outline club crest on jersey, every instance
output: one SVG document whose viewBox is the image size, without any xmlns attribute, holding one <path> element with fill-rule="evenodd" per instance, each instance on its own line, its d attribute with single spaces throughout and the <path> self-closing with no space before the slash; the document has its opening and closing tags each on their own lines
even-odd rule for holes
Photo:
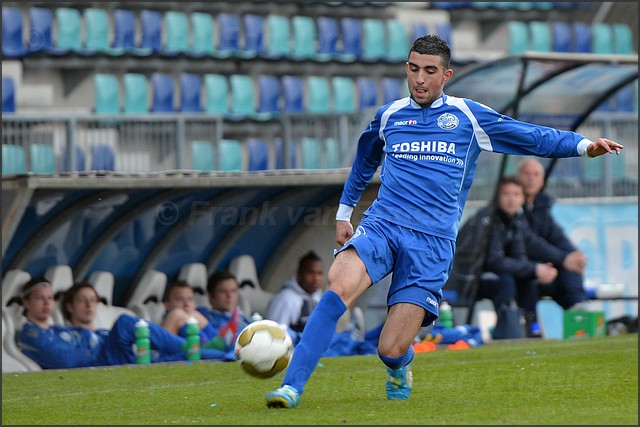
<svg viewBox="0 0 640 427">
<path fill-rule="evenodd" d="M 445 113 L 438 117 L 437 121 L 437 125 L 441 128 L 445 130 L 450 130 L 454 129 L 459 125 L 459 119 L 454 115 L 449 113 Z"/>
</svg>

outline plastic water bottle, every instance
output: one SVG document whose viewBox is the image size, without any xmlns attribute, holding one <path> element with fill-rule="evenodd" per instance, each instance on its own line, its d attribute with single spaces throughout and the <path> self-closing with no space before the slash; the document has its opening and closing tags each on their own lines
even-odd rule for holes
<svg viewBox="0 0 640 427">
<path fill-rule="evenodd" d="M 136 362 L 139 364 L 147 364 L 151 362 L 150 343 L 150 336 L 149 325 L 144 319 L 140 319 L 135 325 L 136 349 Z"/>
<path fill-rule="evenodd" d="M 201 339 L 199 333 L 199 328 L 198 323 L 195 317 L 191 316 L 187 321 L 186 330 L 186 338 L 187 356 L 187 360 L 201 360 L 201 355 L 200 347 Z"/>
<path fill-rule="evenodd" d="M 453 319 L 452 307 L 445 301 L 443 300 L 439 307 L 439 315 L 440 323 L 443 327 L 448 328 L 453 328 L 454 324 Z"/>
</svg>

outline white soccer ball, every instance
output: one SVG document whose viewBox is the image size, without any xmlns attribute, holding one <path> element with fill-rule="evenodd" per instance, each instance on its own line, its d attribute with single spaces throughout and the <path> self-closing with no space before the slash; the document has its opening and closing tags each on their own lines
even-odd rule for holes
<svg viewBox="0 0 640 427">
<path fill-rule="evenodd" d="M 251 323 L 244 328 L 237 337 L 235 344 L 235 356 L 241 367 L 249 375 L 260 378 L 270 378 L 283 371 L 288 367 L 293 351 L 293 342 L 285 326 L 274 321 L 268 320 L 260 320 Z"/>
</svg>

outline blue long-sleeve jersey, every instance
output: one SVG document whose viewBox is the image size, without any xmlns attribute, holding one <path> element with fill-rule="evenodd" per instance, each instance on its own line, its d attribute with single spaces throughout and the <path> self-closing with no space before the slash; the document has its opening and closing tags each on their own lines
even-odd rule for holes
<svg viewBox="0 0 640 427">
<path fill-rule="evenodd" d="M 515 120 L 472 100 L 443 95 L 429 107 L 423 108 L 409 97 L 382 106 L 359 139 L 357 153 L 340 200 L 341 204 L 354 207 L 381 163 L 381 184 L 377 198 L 364 214 L 384 219 L 393 223 L 446 239 L 455 240 L 466 199 L 473 179 L 478 156 L 481 150 L 516 155 L 535 155 L 541 157 L 574 157 L 585 154 L 587 145 L 591 142 L 583 136 L 569 131 L 562 131 Z"/>
</svg>

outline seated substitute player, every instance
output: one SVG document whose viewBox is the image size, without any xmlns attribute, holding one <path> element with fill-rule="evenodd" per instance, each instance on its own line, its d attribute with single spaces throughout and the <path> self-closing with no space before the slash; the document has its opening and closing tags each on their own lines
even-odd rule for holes
<svg viewBox="0 0 640 427">
<path fill-rule="evenodd" d="M 333 336 L 339 318 L 369 287 L 393 271 L 393 277 L 387 299 L 388 311 L 378 345 L 378 354 L 387 369 L 386 393 L 388 399 L 408 399 L 412 389 L 411 362 L 414 356 L 412 344 L 421 326 L 429 326 L 438 316 L 438 307 L 442 297 L 442 288 L 451 272 L 459 223 L 473 178 L 478 156 L 481 151 L 548 157 L 594 157 L 609 153 L 621 153 L 622 145 L 605 138 L 592 141 L 577 133 L 517 121 L 473 100 L 443 94 L 445 83 L 454 75 L 450 65 L 451 51 L 446 42 L 437 35 L 426 35 L 414 40 L 405 67 L 410 96 L 382 106 L 360 138 L 355 159 L 344 187 L 336 217 L 336 242 L 341 245 L 328 272 L 328 287 L 310 317 L 279 388 L 266 394 L 267 407 L 297 408 L 306 384 Z M 381 163 L 380 186 L 377 197 L 354 232 L 350 217 L 353 210 Z"/>
</svg>

